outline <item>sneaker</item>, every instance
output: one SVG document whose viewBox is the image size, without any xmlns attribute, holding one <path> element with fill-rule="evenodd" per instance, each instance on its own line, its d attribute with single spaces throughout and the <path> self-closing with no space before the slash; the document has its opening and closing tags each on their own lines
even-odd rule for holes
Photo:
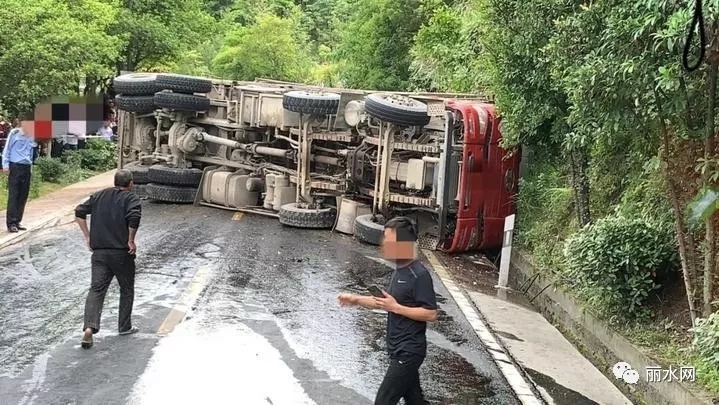
<svg viewBox="0 0 719 405">
<path fill-rule="evenodd" d="M 90 349 L 93 345 L 93 336 L 91 335 L 84 335 L 82 340 L 81 343 L 81 347 L 84 349 Z"/>
<path fill-rule="evenodd" d="M 139 328 L 133 326 L 129 329 L 128 330 L 119 332 L 119 335 L 128 335 L 136 333 L 139 331 Z"/>
<path fill-rule="evenodd" d="M 21 225 L 17 225 L 17 229 L 20 231 L 26 231 L 27 229 L 27 228 Z"/>
<path fill-rule="evenodd" d="M 12 233 L 16 233 L 19 232 L 19 228 L 15 226 L 11 226 L 8 228 L 8 232 Z"/>
</svg>

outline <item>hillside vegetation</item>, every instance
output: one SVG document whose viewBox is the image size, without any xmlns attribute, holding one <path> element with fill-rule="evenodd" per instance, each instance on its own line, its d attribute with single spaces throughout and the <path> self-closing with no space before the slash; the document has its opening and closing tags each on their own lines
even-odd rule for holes
<svg viewBox="0 0 719 405">
<path fill-rule="evenodd" d="M 436 0 L 72 0 L 3 1 L 0 18 L 0 112 L 15 113 L 50 95 L 95 91 L 121 70 L 174 72 L 242 80 L 265 78 L 368 89 L 485 92 L 494 94 L 504 120 L 504 141 L 508 147 L 520 144 L 529 150 L 527 170 L 520 185 L 518 245 L 532 254 L 541 271 L 584 301 L 586 305 L 671 364 L 694 362 L 701 383 L 719 393 L 717 361 L 719 326 L 717 311 L 717 192 L 719 173 L 716 127 L 717 48 L 719 4 L 707 1 L 704 7 L 704 24 L 710 45 L 699 68 L 690 72 L 682 67 L 682 54 L 693 13 L 693 3 L 668 0 L 627 1 L 487 0 L 444 1 Z M 699 35 L 694 35 L 689 62 L 699 55 Z"/>
</svg>

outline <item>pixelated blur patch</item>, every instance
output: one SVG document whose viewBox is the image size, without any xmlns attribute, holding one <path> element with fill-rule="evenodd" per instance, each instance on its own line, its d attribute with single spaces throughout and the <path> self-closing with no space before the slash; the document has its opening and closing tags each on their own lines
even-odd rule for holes
<svg viewBox="0 0 719 405">
<path fill-rule="evenodd" d="M 52 104 L 47 102 L 43 102 L 38 104 L 35 108 L 34 119 L 38 121 L 52 121 Z"/>
<path fill-rule="evenodd" d="M 88 121 L 86 122 L 87 128 L 86 126 L 87 134 L 95 134 L 102 128 L 104 124 L 103 121 Z"/>
<path fill-rule="evenodd" d="M 53 134 L 53 121 L 48 121 L 42 120 L 44 121 L 34 121 L 32 126 L 33 130 L 32 136 L 33 134 L 36 139 L 48 139 L 52 138 Z"/>
<path fill-rule="evenodd" d="M 52 121 L 70 121 L 70 106 L 68 97 L 56 97 L 51 100 L 52 102 Z"/>
<path fill-rule="evenodd" d="M 36 135 L 35 134 L 35 130 L 34 121 L 27 120 L 23 120 L 21 124 L 22 131 L 26 134 L 32 136 Z"/>
<path fill-rule="evenodd" d="M 87 125 L 86 121 L 82 120 L 71 120 L 73 121 L 69 121 L 68 126 L 67 132 L 73 134 L 79 135 L 83 135 L 88 133 L 86 123 Z"/>
<path fill-rule="evenodd" d="M 86 108 L 86 120 L 93 122 L 101 122 L 105 119 L 106 115 L 105 107 L 103 99 L 99 97 L 91 97 L 87 99 Z"/>
<path fill-rule="evenodd" d="M 68 134 L 81 135 L 95 134 L 103 127 L 103 121 L 109 116 L 103 97 L 92 95 L 85 96 L 58 96 L 49 98 L 36 105 L 32 129 L 28 129 L 36 138 L 45 140 L 51 138 L 63 137 Z"/>
<path fill-rule="evenodd" d="M 56 138 L 61 137 L 69 133 L 70 133 L 70 122 L 66 120 L 64 121 L 52 120 L 52 137 Z"/>
<path fill-rule="evenodd" d="M 83 121 L 87 119 L 86 111 L 87 111 L 86 105 L 83 100 L 74 99 L 70 101 L 69 108 L 69 121 Z"/>
</svg>

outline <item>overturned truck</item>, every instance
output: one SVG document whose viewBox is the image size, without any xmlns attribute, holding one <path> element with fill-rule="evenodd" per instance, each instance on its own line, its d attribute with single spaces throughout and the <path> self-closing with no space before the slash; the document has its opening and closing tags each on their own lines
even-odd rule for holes
<svg viewBox="0 0 719 405">
<path fill-rule="evenodd" d="M 134 171 L 137 191 L 151 200 L 175 203 L 192 203 L 223 209 L 255 213 L 275 217 L 284 225 L 302 228 L 333 229 L 372 244 L 380 244 L 384 221 L 399 214 L 415 218 L 421 235 L 421 247 L 456 252 L 499 248 L 502 244 L 504 218 L 515 212 L 514 198 L 518 190 L 519 151 L 501 149 L 501 121 L 491 99 L 481 96 L 454 94 L 379 92 L 326 88 L 268 80 L 234 82 L 170 74 L 130 73 L 114 78 L 118 124 L 119 167 Z"/>
</svg>

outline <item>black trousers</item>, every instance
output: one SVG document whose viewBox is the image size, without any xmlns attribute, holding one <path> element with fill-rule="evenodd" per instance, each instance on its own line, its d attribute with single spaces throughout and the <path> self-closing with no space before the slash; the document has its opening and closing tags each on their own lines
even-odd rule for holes
<svg viewBox="0 0 719 405">
<path fill-rule="evenodd" d="M 6 224 L 8 228 L 20 225 L 22 220 L 29 193 L 31 180 L 31 165 L 25 164 L 10 163 L 9 167 L 8 184 L 8 197 L 6 219 Z"/>
<path fill-rule="evenodd" d="M 101 315 L 106 294 L 113 277 L 117 278 L 120 289 L 120 295 L 118 325 L 118 332 L 128 331 L 131 327 L 131 318 L 134 296 L 135 268 L 135 256 L 129 254 L 124 250 L 108 250 L 93 250 L 91 261 L 91 286 L 86 300 L 83 331 L 88 328 L 92 328 L 94 334 L 100 330 Z"/>
<path fill-rule="evenodd" d="M 424 360 L 424 356 L 415 355 L 396 358 L 391 358 L 389 367 L 383 380 L 380 386 L 375 400 L 374 405 L 396 405 L 402 397 L 407 405 L 424 405 L 429 404 L 424 398 L 420 383 L 419 369 Z"/>
</svg>

